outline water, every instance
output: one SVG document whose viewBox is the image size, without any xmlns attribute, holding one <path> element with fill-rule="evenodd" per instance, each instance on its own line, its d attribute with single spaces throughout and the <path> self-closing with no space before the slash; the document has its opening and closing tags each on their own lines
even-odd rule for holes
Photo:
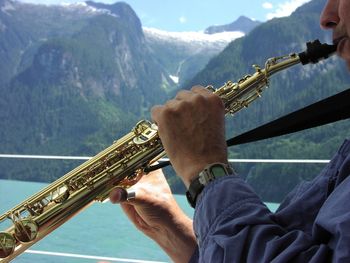
<svg viewBox="0 0 350 263">
<path fill-rule="evenodd" d="M 146 237 L 141 233 L 132 225 L 124 214 L 120 206 L 108 203 L 96 203 L 67 222 L 62 226 L 46 237 L 31 247 L 30 250 L 37 251 L 45 251 L 86 255 L 91 255 L 99 257 L 106 257 L 153 261 L 170 262 L 169 258 L 158 246 L 154 241 Z M 5 212 L 46 186 L 46 184 L 40 183 L 0 180 L 0 214 Z M 68 263 L 92 262 L 103 263 L 113 262 L 113 259 L 87 259 L 26 253 L 24 253 L 11 262 L 18 263 L 29 263 L 33 262 L 42 263 Z M 177 195 L 176 199 L 188 216 L 193 217 L 193 210 L 188 204 L 184 196 Z M 275 210 L 277 206 L 276 204 L 268 204 L 271 210 Z M 129 261 L 117 261 L 120 262 L 136 262 L 129 259 Z"/>
</svg>

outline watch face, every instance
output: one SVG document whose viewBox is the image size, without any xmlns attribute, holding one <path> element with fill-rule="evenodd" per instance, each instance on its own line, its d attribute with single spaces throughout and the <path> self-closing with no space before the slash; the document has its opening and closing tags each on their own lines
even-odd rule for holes
<svg viewBox="0 0 350 263">
<path fill-rule="evenodd" d="M 227 175 L 227 174 L 224 168 L 220 165 L 215 165 L 210 168 L 211 172 L 215 177 L 215 178 L 219 178 Z"/>
</svg>

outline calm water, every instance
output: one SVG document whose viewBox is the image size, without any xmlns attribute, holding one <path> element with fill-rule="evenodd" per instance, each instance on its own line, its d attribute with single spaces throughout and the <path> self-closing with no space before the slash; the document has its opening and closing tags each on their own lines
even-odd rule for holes
<svg viewBox="0 0 350 263">
<path fill-rule="evenodd" d="M 150 239 L 141 234 L 129 221 L 118 205 L 113 205 L 109 203 L 96 203 L 63 225 L 48 236 L 31 247 L 30 250 L 78 254 L 83 255 L 90 255 L 100 257 L 108 257 L 126 259 L 155 261 L 170 262 L 168 256 Z M 43 188 L 47 184 L 28 182 L 0 180 L 0 214 L 5 212 L 22 201 Z M 96 262 L 100 263 L 117 262 L 137 262 L 130 260 L 126 261 L 109 259 L 82 259 L 69 257 L 44 255 L 28 253 L 24 253 L 11 262 L 18 263 L 46 262 L 55 263 Z M 177 201 L 189 216 L 193 216 L 193 209 L 188 205 L 184 196 L 176 196 Z M 276 204 L 268 204 L 272 210 L 276 209 Z"/>
</svg>

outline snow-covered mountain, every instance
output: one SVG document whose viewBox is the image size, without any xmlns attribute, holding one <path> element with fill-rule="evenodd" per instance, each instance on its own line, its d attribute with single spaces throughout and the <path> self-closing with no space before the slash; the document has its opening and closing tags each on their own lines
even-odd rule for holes
<svg viewBox="0 0 350 263">
<path fill-rule="evenodd" d="M 241 31 L 222 32 L 213 34 L 209 34 L 202 32 L 173 32 L 165 31 L 153 28 L 144 27 L 143 29 L 145 34 L 148 38 L 152 38 L 157 39 L 163 41 L 173 42 L 175 41 L 185 45 L 192 45 L 206 47 L 212 47 L 214 48 L 218 46 L 220 47 L 225 46 L 230 42 L 240 37 L 242 37 L 246 34 Z"/>
<path fill-rule="evenodd" d="M 203 32 L 170 32 L 152 28 L 144 28 L 143 29 L 146 41 L 154 56 L 164 67 L 173 81 L 180 86 L 189 79 L 193 77 L 197 73 L 202 70 L 211 58 L 219 53 L 232 41 L 245 35 L 244 33 L 239 31 L 218 33 L 214 34 L 206 34 Z"/>
<path fill-rule="evenodd" d="M 205 31 L 199 32 L 169 32 L 153 28 L 149 28 L 143 27 L 143 31 L 145 36 L 146 41 L 153 52 L 153 54 L 167 70 L 171 79 L 180 86 L 193 77 L 197 73 L 204 68 L 211 58 L 223 51 L 228 44 L 236 39 L 244 36 L 261 23 L 250 19 L 246 17 L 242 16 L 236 20 L 229 24 L 220 26 L 209 26 Z"/>
</svg>

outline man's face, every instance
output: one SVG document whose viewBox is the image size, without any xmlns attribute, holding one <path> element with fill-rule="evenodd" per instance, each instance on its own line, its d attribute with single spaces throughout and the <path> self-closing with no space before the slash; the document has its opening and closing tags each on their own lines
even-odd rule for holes
<svg viewBox="0 0 350 263">
<path fill-rule="evenodd" d="M 350 71 L 350 0 L 328 0 L 326 5 L 322 13 L 320 21 L 321 26 L 325 29 L 333 29 L 333 42 L 338 44 L 338 50 L 337 48 L 338 55 L 342 57 L 346 62 Z"/>
</svg>

